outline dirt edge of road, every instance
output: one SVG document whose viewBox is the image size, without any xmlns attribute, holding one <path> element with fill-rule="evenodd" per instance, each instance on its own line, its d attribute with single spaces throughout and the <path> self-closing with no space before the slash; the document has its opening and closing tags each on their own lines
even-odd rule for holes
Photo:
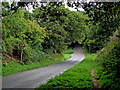
<svg viewBox="0 0 120 90">
<path fill-rule="evenodd" d="M 94 69 L 92 69 L 91 73 L 93 84 L 93 88 L 99 88 L 99 82 L 98 82 L 96 78 L 95 80 L 95 76 Z"/>
</svg>

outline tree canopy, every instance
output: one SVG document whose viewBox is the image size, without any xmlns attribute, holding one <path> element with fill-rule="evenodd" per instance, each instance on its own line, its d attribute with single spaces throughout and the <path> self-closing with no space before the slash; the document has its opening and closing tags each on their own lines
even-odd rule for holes
<svg viewBox="0 0 120 90">
<path fill-rule="evenodd" d="M 98 50 L 102 48 L 104 47 L 102 46 L 104 46 L 106 42 L 108 42 L 110 38 L 108 37 L 112 36 L 112 35 L 114 32 L 115 31 L 119 28 L 120 22 L 120 15 L 119 10 L 120 12 L 120 5 L 119 7 L 120 2 L 91 2 L 87 3 L 84 3 L 83 7 L 85 11 L 85 12 L 90 18 L 89 22 L 91 23 L 90 29 L 91 29 L 87 36 L 88 38 L 86 42 L 87 47 L 88 45 L 92 47 L 89 48 L 91 48 L 91 52 L 92 50 L 93 52 Z"/>
<path fill-rule="evenodd" d="M 59 40 L 57 38 L 49 36 L 51 38 L 55 38 L 56 42 L 58 41 L 58 43 L 60 39 L 61 41 L 60 43 L 62 44 L 63 41 L 63 45 L 68 45 L 72 43 L 72 42 L 74 43 L 78 41 L 79 43 L 83 43 L 83 42 L 85 38 L 84 32 L 85 34 L 88 30 L 88 28 L 86 20 L 89 19 L 88 17 L 81 12 L 77 11 L 79 12 L 70 11 L 67 7 L 66 9 L 64 5 L 58 6 L 56 4 L 52 3 L 50 4 L 49 4 L 43 7 L 38 8 L 33 11 L 33 18 L 34 16 L 36 20 L 41 27 L 46 27 L 49 33 L 51 31 L 54 35 L 54 32 L 56 36 L 59 36 Z M 46 46 L 49 44 L 44 45 Z M 55 45 L 54 47 L 56 47 Z"/>
</svg>

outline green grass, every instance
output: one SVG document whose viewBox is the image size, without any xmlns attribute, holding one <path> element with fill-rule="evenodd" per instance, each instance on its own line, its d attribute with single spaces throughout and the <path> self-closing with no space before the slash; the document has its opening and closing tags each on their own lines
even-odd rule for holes
<svg viewBox="0 0 120 90">
<path fill-rule="evenodd" d="M 57 54 L 55 58 L 54 56 L 52 59 L 41 60 L 40 62 L 31 62 L 30 64 L 24 65 L 26 64 L 20 65 L 22 64 L 15 61 L 13 61 L 9 63 L 5 62 L 7 63 L 4 63 L 4 66 L 2 68 L 2 76 L 4 76 L 17 73 L 20 72 L 21 72 L 33 69 L 42 67 L 57 63 L 65 60 L 69 58 L 70 58 L 70 54 L 66 53 L 68 54 L 65 53 L 64 55 Z M 71 49 L 69 50 L 67 50 L 71 52 L 73 50 Z"/>
<path fill-rule="evenodd" d="M 72 54 L 74 52 L 72 48 L 69 48 L 62 53 L 66 54 Z"/>
<path fill-rule="evenodd" d="M 92 69 L 95 68 L 97 69 L 95 70 L 98 70 L 96 67 L 99 65 L 93 60 L 96 55 L 97 54 L 93 54 L 89 53 L 83 48 L 83 52 L 85 53 L 85 59 L 81 62 L 73 67 L 66 71 L 62 74 L 59 76 L 54 77 L 56 78 L 51 79 L 45 84 L 42 85 L 35 89 L 46 88 L 93 88 L 93 83 L 92 79 L 91 74 Z"/>
</svg>

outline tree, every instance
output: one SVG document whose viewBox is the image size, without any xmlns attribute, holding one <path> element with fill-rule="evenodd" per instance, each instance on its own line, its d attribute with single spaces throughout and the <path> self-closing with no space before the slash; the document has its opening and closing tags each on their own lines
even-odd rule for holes
<svg viewBox="0 0 120 90">
<path fill-rule="evenodd" d="M 105 43 L 109 41 L 109 35 L 110 37 L 113 33 L 113 32 L 117 30 L 120 24 L 120 14 L 119 12 L 120 8 L 119 4 L 120 4 L 119 2 L 88 2 L 90 3 L 85 3 L 84 2 L 83 7 L 86 13 L 91 19 L 89 21 L 92 23 L 90 27 L 91 27 L 91 32 L 88 33 L 88 37 L 87 41 L 85 42 L 91 42 L 89 43 L 91 47 L 92 46 L 91 50 L 95 50 L 96 51 L 102 48 L 105 44 Z M 90 34 L 92 33 L 93 36 L 89 35 Z"/>
<path fill-rule="evenodd" d="M 46 44 L 42 45 L 45 46 L 50 45 L 51 48 L 53 48 L 53 50 L 56 50 L 57 47 L 59 50 L 57 50 L 58 52 L 62 50 L 64 50 L 65 47 L 63 48 L 64 45 L 68 45 L 72 43 L 73 42 L 79 41 L 77 42 L 82 43 L 83 43 L 84 39 L 85 39 L 85 35 L 84 35 L 88 29 L 86 20 L 88 19 L 83 13 L 79 12 L 75 12 L 71 11 L 63 5 L 59 6 L 60 5 L 56 5 L 56 3 L 49 3 L 49 4 L 43 7 L 35 8 L 37 9 L 33 10 L 33 16 L 36 20 L 40 26 L 45 27 L 46 27 L 48 31 L 47 30 L 48 34 L 49 32 L 53 33 L 52 36 L 50 35 L 52 34 L 47 35 L 49 36 L 49 40 L 48 37 L 45 42 L 47 44 L 45 45 Z M 60 41 L 54 36 L 53 35 L 57 35 L 61 41 Z M 46 42 L 51 42 L 51 44 L 49 43 L 48 45 Z M 61 48 L 57 46 L 59 46 L 60 44 Z M 56 46 L 54 46 L 55 44 Z M 62 48 L 64 49 L 61 49 Z"/>
<path fill-rule="evenodd" d="M 15 13 L 3 18 L 2 21 L 2 27 L 3 25 L 2 33 L 2 37 L 3 45 L 2 43 L 3 51 L 3 55 L 9 55 L 13 57 L 14 58 L 16 58 L 16 56 L 19 60 L 20 56 L 21 47 L 19 47 L 20 42 L 23 40 L 26 46 L 24 49 L 23 54 L 23 56 L 24 60 L 29 61 L 27 60 L 32 60 L 32 61 L 36 60 L 40 60 L 40 55 L 42 51 L 42 47 L 41 44 L 43 43 L 45 36 L 46 38 L 45 28 L 40 27 L 35 21 L 26 20 L 24 17 L 24 13 L 23 11 L 19 9 L 16 13 L 15 11 Z"/>
</svg>

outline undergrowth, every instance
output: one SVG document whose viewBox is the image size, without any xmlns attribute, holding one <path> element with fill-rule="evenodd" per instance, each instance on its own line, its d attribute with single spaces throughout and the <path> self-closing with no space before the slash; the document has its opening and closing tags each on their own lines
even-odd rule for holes
<svg viewBox="0 0 120 90">
<path fill-rule="evenodd" d="M 83 47 L 83 51 L 85 54 L 85 59 L 81 62 L 73 67 L 66 71 L 62 74 L 59 76 L 54 77 L 56 78 L 51 79 L 45 84 L 42 85 L 35 89 L 46 88 L 93 88 L 93 83 L 92 79 L 91 74 L 92 69 L 96 67 L 97 66 L 99 65 L 92 59 L 97 55 L 95 54 L 88 53 Z M 98 70 L 97 68 L 96 70 Z"/>
<path fill-rule="evenodd" d="M 111 41 L 113 42 L 107 44 L 103 49 L 99 51 L 96 58 L 95 57 L 96 62 L 100 63 L 98 64 L 102 66 L 102 69 L 97 72 L 99 77 L 99 80 L 101 88 L 111 88 L 109 89 L 114 88 L 119 88 L 120 90 L 120 41 L 115 42 Z"/>
<path fill-rule="evenodd" d="M 11 62 L 7 62 L 9 61 L 2 63 L 2 76 L 4 76 L 17 73 L 20 72 L 21 72 L 33 69 L 42 67 L 57 63 L 65 60 L 69 58 L 70 58 L 71 51 L 72 52 L 74 51 L 70 48 L 71 49 L 66 49 L 68 50 L 64 51 L 68 53 L 60 54 L 56 54 L 54 57 L 46 59 L 40 60 L 39 62 L 35 61 L 37 62 L 31 62 L 27 64 L 22 63 L 24 62 L 19 62 L 14 60 Z"/>
</svg>

